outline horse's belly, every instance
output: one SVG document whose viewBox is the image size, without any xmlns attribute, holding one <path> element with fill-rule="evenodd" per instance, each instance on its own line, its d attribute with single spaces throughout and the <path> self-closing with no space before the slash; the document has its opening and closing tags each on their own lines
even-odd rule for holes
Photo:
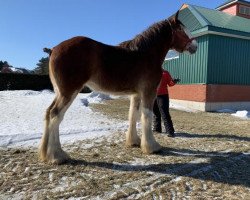
<svg viewBox="0 0 250 200">
<path fill-rule="evenodd" d="M 124 86 L 119 86 L 119 84 L 113 84 L 106 82 L 108 83 L 100 83 L 102 84 L 92 81 L 88 81 L 86 84 L 91 90 L 98 91 L 111 94 L 119 95 L 123 95 L 132 94 L 136 93 L 136 89 L 134 87 L 130 87 L 123 85 Z"/>
</svg>

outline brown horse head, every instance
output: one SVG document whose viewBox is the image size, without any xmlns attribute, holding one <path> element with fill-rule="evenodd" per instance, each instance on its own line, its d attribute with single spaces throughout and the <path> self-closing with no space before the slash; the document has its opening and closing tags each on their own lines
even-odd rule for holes
<svg viewBox="0 0 250 200">
<path fill-rule="evenodd" d="M 195 53 L 197 49 L 197 43 L 195 39 L 195 38 L 192 37 L 190 32 L 189 31 L 178 18 L 179 12 L 178 10 L 176 14 L 176 15 L 169 20 L 172 30 L 172 41 L 171 48 L 181 53 L 183 52 L 187 52 L 191 54 Z"/>
</svg>

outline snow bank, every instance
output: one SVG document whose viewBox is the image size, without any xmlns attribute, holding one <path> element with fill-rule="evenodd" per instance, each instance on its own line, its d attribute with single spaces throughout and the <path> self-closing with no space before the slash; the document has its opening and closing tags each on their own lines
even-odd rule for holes
<svg viewBox="0 0 250 200">
<path fill-rule="evenodd" d="M 1 115 L 0 126 L 0 147 L 23 146 L 37 146 L 42 135 L 44 123 L 43 122 L 45 111 L 54 98 L 54 93 L 48 90 L 40 91 L 30 91 L 26 90 L 24 91 L 0 91 L 0 111 Z M 79 94 L 66 113 L 63 121 L 60 126 L 60 138 L 62 143 L 72 143 L 78 140 L 83 140 L 83 139 L 99 137 L 104 135 L 113 133 L 118 130 L 125 131 L 128 127 L 125 122 L 117 121 L 111 121 L 105 116 L 98 113 L 94 113 L 87 105 L 90 103 L 101 103 L 107 99 L 111 99 L 110 96 L 97 93 L 93 93 L 89 94 Z"/>
<path fill-rule="evenodd" d="M 86 97 L 81 99 L 81 101 L 84 106 L 88 106 L 90 102 L 91 103 L 101 103 L 105 100 L 112 100 L 113 98 L 109 95 L 101 93 L 95 92 L 91 92 L 93 93 L 88 94 Z"/>
<path fill-rule="evenodd" d="M 242 118 L 246 119 L 250 119 L 250 111 L 242 110 L 244 111 L 237 111 L 236 113 L 232 114 L 233 116 Z"/>
<path fill-rule="evenodd" d="M 229 113 L 233 116 L 238 117 L 244 119 L 250 119 L 250 111 L 245 110 L 239 111 L 237 111 L 229 109 L 224 109 L 216 111 L 219 113 Z"/>
</svg>

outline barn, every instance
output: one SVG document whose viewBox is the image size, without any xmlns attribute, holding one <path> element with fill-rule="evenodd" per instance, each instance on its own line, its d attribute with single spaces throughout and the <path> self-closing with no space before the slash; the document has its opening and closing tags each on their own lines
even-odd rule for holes
<svg viewBox="0 0 250 200">
<path fill-rule="evenodd" d="M 228 1 L 214 10 L 192 5 L 184 4 L 181 9 L 179 17 L 182 22 L 191 32 L 193 36 L 197 38 L 198 44 L 198 49 L 196 53 L 192 55 L 170 52 L 163 64 L 163 68 L 169 71 L 173 77 L 180 78 L 181 82 L 173 87 L 169 88 L 171 102 L 186 106 L 187 107 L 203 111 L 214 111 L 224 109 L 242 110 L 246 109 L 250 109 L 250 21 L 248 18 L 250 15 L 250 3 L 246 1 Z M 231 11 L 236 8 L 235 15 L 226 12 Z M 242 6 L 249 9 L 242 10 Z"/>
</svg>

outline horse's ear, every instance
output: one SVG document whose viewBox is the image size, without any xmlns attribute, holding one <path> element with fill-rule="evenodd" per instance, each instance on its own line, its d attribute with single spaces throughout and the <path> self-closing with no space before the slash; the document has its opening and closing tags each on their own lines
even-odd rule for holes
<svg viewBox="0 0 250 200">
<path fill-rule="evenodd" d="M 178 10 L 175 15 L 175 22 L 177 22 L 178 21 L 179 11 L 180 10 Z"/>
</svg>

